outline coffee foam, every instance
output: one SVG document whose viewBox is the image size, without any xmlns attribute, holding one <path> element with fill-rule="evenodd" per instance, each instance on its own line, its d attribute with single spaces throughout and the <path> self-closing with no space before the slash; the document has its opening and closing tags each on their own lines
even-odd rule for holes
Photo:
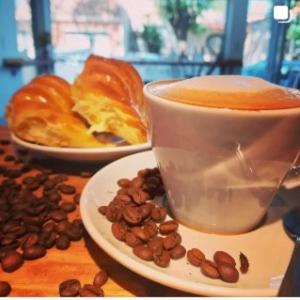
<svg viewBox="0 0 300 300">
<path fill-rule="evenodd" d="M 226 108 L 244 110 L 267 110 L 293 108 L 300 107 L 300 95 L 277 85 L 271 83 L 259 78 L 234 75 L 216 75 L 208 76 L 196 77 L 189 79 L 167 83 L 153 85 L 150 90 L 154 94 L 168 100 L 199 106 L 221 108 Z"/>
</svg>

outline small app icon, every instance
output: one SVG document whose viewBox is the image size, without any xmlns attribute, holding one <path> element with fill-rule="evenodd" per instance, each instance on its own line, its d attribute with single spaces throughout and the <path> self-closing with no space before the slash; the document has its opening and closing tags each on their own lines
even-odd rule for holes
<svg viewBox="0 0 300 300">
<path fill-rule="evenodd" d="M 290 15 L 289 7 L 286 5 L 274 5 L 273 10 L 273 16 L 274 20 L 279 21 L 289 21 Z"/>
</svg>

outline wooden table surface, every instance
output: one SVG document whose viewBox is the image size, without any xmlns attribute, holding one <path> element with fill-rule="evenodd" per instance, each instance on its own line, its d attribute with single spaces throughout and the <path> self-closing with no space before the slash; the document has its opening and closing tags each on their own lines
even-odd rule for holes
<svg viewBox="0 0 300 300">
<path fill-rule="evenodd" d="M 71 247 L 66 250 L 59 250 L 54 247 L 48 250 L 45 257 L 31 261 L 25 261 L 24 265 L 13 273 L 6 273 L 0 267 L 0 280 L 6 280 L 11 284 L 12 288 L 11 296 L 58 296 L 58 285 L 63 281 L 72 278 L 76 278 L 83 284 L 92 283 L 95 274 L 101 269 L 105 269 L 109 275 L 109 281 L 102 287 L 106 296 L 190 296 L 188 294 L 166 287 L 144 278 L 132 272 L 124 267 L 114 260 L 97 246 L 87 234 L 79 242 L 72 242 Z M 54 172 L 67 174 L 69 178 L 67 182 L 75 186 L 78 192 L 80 192 L 89 178 L 84 178 L 79 175 L 81 171 L 97 171 L 101 166 L 71 162 L 66 162 L 50 159 L 42 160 L 34 161 L 37 167 L 41 166 L 46 167 L 50 166 Z M 9 133 L 6 127 L 0 127 L 0 140 L 9 138 Z M 0 156 L 1 165 L 13 168 L 15 162 L 5 162 L 4 159 L 5 154 Z M 12 145 L 0 146 L 4 148 L 6 153 L 15 153 L 15 149 Z M 70 218 L 80 217 L 78 206 L 76 211 L 70 214 Z M 25 174 L 25 176 L 37 174 L 39 171 L 35 169 Z M 73 196 L 65 195 L 64 200 L 71 200 Z M 0 183 L 5 179 L 1 174 Z M 24 176 L 17 179 L 19 183 Z"/>
</svg>

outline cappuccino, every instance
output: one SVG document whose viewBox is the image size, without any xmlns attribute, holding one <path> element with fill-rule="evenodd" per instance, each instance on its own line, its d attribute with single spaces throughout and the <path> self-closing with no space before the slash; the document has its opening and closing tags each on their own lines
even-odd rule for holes
<svg viewBox="0 0 300 300">
<path fill-rule="evenodd" d="M 300 107 L 300 95 L 295 92 L 271 83 L 259 78 L 233 75 L 221 76 L 208 76 L 196 77 L 189 79 L 168 83 L 164 83 L 152 86 L 151 92 L 155 95 L 169 100 L 204 107 L 225 108 L 241 110 L 270 110 L 291 108 Z"/>
</svg>

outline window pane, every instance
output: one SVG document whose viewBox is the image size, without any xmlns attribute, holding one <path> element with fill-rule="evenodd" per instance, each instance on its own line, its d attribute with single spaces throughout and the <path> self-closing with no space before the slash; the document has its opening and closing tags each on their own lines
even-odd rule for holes
<svg viewBox="0 0 300 300">
<path fill-rule="evenodd" d="M 225 21 L 226 0 L 182 0 L 178 1 L 170 0 L 87 0 L 51 0 L 52 36 L 55 57 L 58 61 L 55 67 L 55 72 L 71 81 L 80 72 L 82 64 L 88 55 L 92 53 L 105 56 L 118 58 L 130 61 L 136 66 L 145 81 L 165 78 L 188 77 L 200 74 L 206 69 L 185 64 L 192 62 L 214 62 L 220 50 Z M 185 63 L 181 65 L 175 63 Z"/>
<path fill-rule="evenodd" d="M 249 0 L 248 14 L 247 21 L 247 33 L 244 48 L 243 66 L 244 64 L 243 73 L 246 75 L 250 75 L 262 77 L 265 77 L 266 67 L 266 63 L 268 52 L 269 43 L 271 34 L 271 20 L 273 3 L 272 0 Z"/>
</svg>

